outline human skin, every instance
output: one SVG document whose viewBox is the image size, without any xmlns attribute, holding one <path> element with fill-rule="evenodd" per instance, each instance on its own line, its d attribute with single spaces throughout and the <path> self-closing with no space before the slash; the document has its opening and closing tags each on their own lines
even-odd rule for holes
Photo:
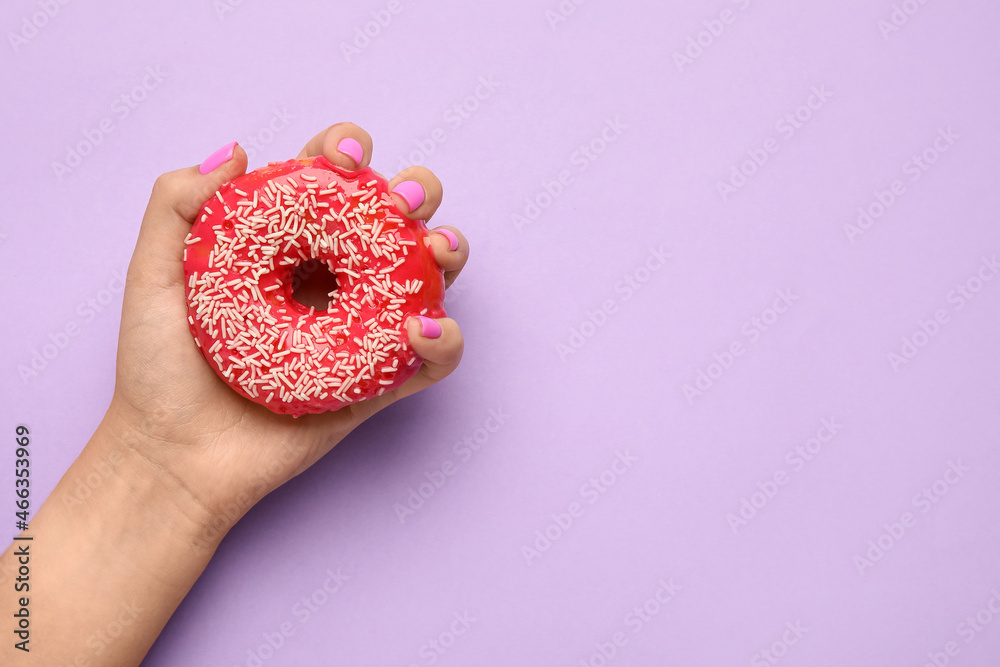
<svg viewBox="0 0 1000 667">
<path fill-rule="evenodd" d="M 246 172 L 247 154 L 237 145 L 230 159 L 205 175 L 195 166 L 161 175 L 155 182 L 128 271 L 119 338 L 115 387 L 110 406 L 88 442 L 34 517 L 27 532 L 33 539 L 14 543 L 0 558 L 0 664 L 117 666 L 138 665 L 166 623 L 208 563 L 225 534 L 260 499 L 312 465 L 365 420 L 397 400 L 427 388 L 449 375 L 462 359 L 463 341 L 459 326 L 449 318 L 438 319 L 442 332 L 436 339 L 423 336 L 420 322 L 412 317 L 406 324 L 411 346 L 424 360 L 419 372 L 398 389 L 329 413 L 291 418 L 245 400 L 220 380 L 197 350 L 188 327 L 182 263 L 184 240 L 202 203 L 222 184 Z M 366 131 L 350 123 L 337 123 L 309 140 L 298 158 L 323 154 L 332 162 L 348 169 L 369 166 L 373 142 Z M 419 182 L 427 196 L 412 212 L 403 197 L 393 195 L 398 206 L 412 218 L 429 220 L 440 205 L 443 190 L 437 178 L 424 167 L 410 167 L 388 181 L 390 190 L 406 180 Z M 459 243 L 454 251 L 446 234 L 430 233 L 431 246 L 449 287 L 468 260 L 469 244 L 458 230 L 448 227 Z M 21 596 L 30 598 L 30 653 L 17 649 L 13 613 Z M 18 563 L 16 550 L 30 544 L 30 592 L 14 592 Z M 336 148 L 345 137 L 357 139 L 364 151 L 361 163 Z M 93 491 L 85 499 L 76 494 L 81 484 Z M 110 642 L 109 628 L 126 630 Z"/>
</svg>

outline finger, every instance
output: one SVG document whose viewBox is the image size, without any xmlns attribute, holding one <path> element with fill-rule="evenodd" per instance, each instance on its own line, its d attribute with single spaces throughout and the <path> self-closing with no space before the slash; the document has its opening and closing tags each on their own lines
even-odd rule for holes
<svg viewBox="0 0 1000 667">
<path fill-rule="evenodd" d="M 193 223 L 196 216 L 202 205 L 225 183 L 245 173 L 247 165 L 247 154 L 235 141 L 215 151 L 197 167 L 191 167 L 166 173 L 160 176 L 154 184 L 153 190 L 147 210 L 147 216 L 151 213 L 159 215 L 173 214 L 180 217 L 189 224 Z"/>
<path fill-rule="evenodd" d="M 469 243 L 462 233 L 452 226 L 442 226 L 432 230 L 429 236 L 430 246 L 438 265 L 445 271 L 445 287 L 450 287 L 467 262 L 469 254 Z"/>
<path fill-rule="evenodd" d="M 370 134 L 352 122 L 342 122 L 332 125 L 309 140 L 297 157 L 299 159 L 316 156 L 323 155 L 332 163 L 345 169 L 354 170 L 369 166 L 373 148 L 373 143 Z"/>
<path fill-rule="evenodd" d="M 307 465 L 324 454 L 351 430 L 381 410 L 398 400 L 427 388 L 446 377 L 456 369 L 463 355 L 464 343 L 462 334 L 456 322 L 450 318 L 434 319 L 416 316 L 409 319 L 406 324 L 409 343 L 413 349 L 424 361 L 417 373 L 398 388 L 384 394 L 350 404 L 337 411 L 314 416 L 319 422 L 317 433 L 319 437 L 315 456 Z M 308 419 L 313 416 L 308 415 L 303 419 Z"/>
<path fill-rule="evenodd" d="M 247 165 L 247 156 L 243 148 L 234 142 L 213 153 L 199 166 L 186 168 L 166 173 L 156 179 L 141 226 L 129 271 L 128 279 L 156 286 L 170 286 L 183 280 L 183 267 L 180 260 L 185 246 L 185 238 L 202 206 L 225 183 L 245 173 Z"/>
<path fill-rule="evenodd" d="M 454 371 L 460 363 L 464 349 L 464 340 L 458 324 L 451 318 L 432 319 L 418 316 L 410 318 L 407 322 L 406 327 L 411 347 L 424 361 L 418 373 L 393 392 L 395 399 L 406 397 L 424 389 L 442 380 Z"/>
<path fill-rule="evenodd" d="M 389 181 L 388 187 L 392 193 L 397 205 L 409 218 L 417 220 L 427 220 L 431 218 L 438 208 L 442 200 L 443 190 L 440 180 L 428 169 L 421 166 L 413 166 L 402 171 Z"/>
</svg>

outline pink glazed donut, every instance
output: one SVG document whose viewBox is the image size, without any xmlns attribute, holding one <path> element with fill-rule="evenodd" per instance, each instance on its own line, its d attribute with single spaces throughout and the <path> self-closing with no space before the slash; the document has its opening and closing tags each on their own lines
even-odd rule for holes
<svg viewBox="0 0 1000 667">
<path fill-rule="evenodd" d="M 396 207 L 384 179 L 369 168 L 349 172 L 320 157 L 271 164 L 226 183 L 204 205 L 187 239 L 184 258 L 189 324 L 197 346 L 218 376 L 241 395 L 278 413 L 297 416 L 328 411 L 393 390 L 415 374 L 422 361 L 409 344 L 404 322 L 412 315 L 444 317 L 444 276 L 430 249 L 424 221 L 411 220 Z M 325 311 L 305 306 L 293 299 L 293 276 L 297 265 L 312 259 L 322 261 L 338 281 Z"/>
</svg>

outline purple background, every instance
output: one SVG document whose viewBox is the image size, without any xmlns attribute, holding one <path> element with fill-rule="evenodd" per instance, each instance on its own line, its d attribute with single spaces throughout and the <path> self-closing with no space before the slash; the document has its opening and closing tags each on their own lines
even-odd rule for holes
<svg viewBox="0 0 1000 667">
<path fill-rule="evenodd" d="M 445 184 L 446 197 L 434 223 L 457 225 L 469 236 L 474 253 L 447 305 L 467 336 L 466 360 L 449 380 L 380 414 L 308 472 L 263 501 L 237 526 L 151 651 L 145 665 L 771 665 L 924 665 L 933 658 L 964 667 L 996 665 L 1000 657 L 1000 612 L 998 307 L 997 124 L 1000 6 L 991 1 L 613 2 L 550 2 L 413 2 L 385 2 L 71 2 L 15 0 L 1 8 L 4 148 L 0 265 L 7 315 L 0 319 L 2 434 L 25 422 L 34 432 L 35 499 L 48 493 L 93 431 L 110 399 L 121 297 L 114 275 L 126 267 L 150 187 L 158 173 L 195 163 L 233 138 L 252 150 L 251 167 L 293 156 L 311 135 L 338 119 L 359 122 L 376 140 L 373 165 L 389 177 L 410 159 L 430 166 Z M 457 471 L 402 522 L 395 509 L 449 460 Z M 0 497 L 13 501 L 13 447 L 3 447 Z M 53 166 L 83 141 L 85 155 L 68 172 Z M 36 377 L 18 370 L 46 350 L 53 357 Z M 719 192 L 736 168 L 753 174 L 732 193 Z M 337 570 L 348 578 L 334 595 L 322 587 Z M 344 53 L 365 25 L 375 36 Z M 104 118 L 113 131 L 87 150 Z M 861 206 L 879 217 L 854 230 Z M 463 438 L 482 445 L 463 461 Z M 823 444 L 807 461 L 795 449 Z"/>
</svg>

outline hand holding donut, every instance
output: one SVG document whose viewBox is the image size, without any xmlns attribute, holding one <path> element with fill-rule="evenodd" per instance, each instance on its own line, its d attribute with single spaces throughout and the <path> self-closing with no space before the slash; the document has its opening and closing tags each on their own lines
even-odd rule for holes
<svg viewBox="0 0 1000 667">
<path fill-rule="evenodd" d="M 463 347 L 461 332 L 453 319 L 418 316 L 387 318 L 377 330 L 388 331 L 393 322 L 406 340 L 390 340 L 390 346 L 408 345 L 417 356 L 413 376 L 393 385 L 392 364 L 381 357 L 371 366 L 388 391 L 325 414 L 308 414 L 294 420 L 251 402 L 229 388 L 195 346 L 186 300 L 192 292 L 190 275 L 186 282 L 181 257 L 204 246 L 203 259 L 212 244 L 193 236 L 192 225 L 205 218 L 204 204 L 221 224 L 251 217 L 250 206 L 226 213 L 216 191 L 246 172 L 247 156 L 240 146 L 229 143 L 199 166 L 163 174 L 154 186 L 128 274 L 119 345 L 116 388 L 106 424 L 124 438 L 138 435 L 158 443 L 142 452 L 155 466 L 184 481 L 199 505 L 214 513 L 237 505 L 240 515 L 265 494 L 311 465 L 365 419 L 396 400 L 430 386 L 450 374 L 460 361 Z M 394 252 L 386 263 L 388 268 L 424 251 L 443 269 L 443 285 L 451 285 L 467 260 L 469 243 L 453 228 L 440 228 L 418 239 L 430 249 L 384 231 L 383 219 L 378 240 L 391 239 L 381 252 Z M 368 167 L 372 154 L 372 140 L 366 131 L 350 123 L 339 123 L 313 137 L 297 158 L 312 158 L 353 173 Z M 430 220 L 442 200 L 442 186 L 427 168 L 413 166 L 392 178 L 383 194 L 410 220 Z M 372 278 L 352 298 L 385 293 L 402 303 L 408 295 L 390 291 L 394 284 L 400 293 L 410 280 L 387 281 L 392 271 L 365 276 L 355 264 L 349 275 L 337 273 L 337 278 Z M 229 256 L 229 272 L 221 276 L 214 266 L 213 279 L 227 291 L 254 274 L 240 273 Z M 291 180 L 306 194 L 333 191 L 310 176 L 315 170 Z M 359 323 L 341 320 L 328 326 L 349 344 Z M 369 249 L 373 242 L 362 243 L 362 231 L 351 228 L 353 235 L 340 237 L 342 255 L 348 243 L 357 250 Z M 287 199 L 299 195 L 288 182 L 277 178 L 274 194 Z M 326 211 L 341 208 L 335 197 L 352 204 L 351 192 L 334 192 Z M 268 315 L 278 327 L 293 319 L 277 309 Z M 282 383 L 262 388 L 258 402 L 284 389 Z M 262 282 L 253 289 L 264 298 L 281 294 Z M 275 208 L 263 190 L 255 212 Z M 259 371 L 254 365 L 246 364 L 231 371 L 233 377 Z M 222 343 L 206 340 L 207 359 L 217 355 Z M 274 329 L 276 337 L 291 344 L 294 330 Z M 249 320 L 254 332 L 265 327 L 243 316 L 229 320 Z M 331 344 L 326 371 L 337 361 Z M 239 189 L 233 198 L 256 195 Z M 386 278 L 382 290 L 374 277 Z"/>
<path fill-rule="evenodd" d="M 244 177 L 248 156 L 235 142 L 210 155 L 201 165 L 164 174 L 155 183 L 128 271 L 120 330 L 114 395 L 103 421 L 30 522 L 33 543 L 58 546 L 31 550 L 31 564 L 46 576 L 31 580 L 32 630 L 45 639 L 30 648 L 36 664 L 79 664 L 84 656 L 93 667 L 137 665 L 205 567 L 228 529 L 263 496 L 311 465 L 364 420 L 396 400 L 426 388 L 452 373 L 461 359 L 464 340 L 455 321 L 442 316 L 443 289 L 455 279 L 468 258 L 469 244 L 456 229 L 424 227 L 441 203 L 442 185 L 428 169 L 413 166 L 388 181 L 367 169 L 373 149 L 370 135 L 352 123 L 339 123 L 316 135 L 293 162 L 274 165 Z M 293 268 L 306 260 L 323 260 L 335 275 L 336 288 L 311 309 L 292 297 Z M 142 610 L 123 635 L 95 656 L 92 638 L 115 623 L 125 603 Z M 12 544 L 0 557 L 0 581 L 22 564 Z M 0 645 L 0 664 L 13 664 L 21 653 L 8 641 Z"/>
</svg>

